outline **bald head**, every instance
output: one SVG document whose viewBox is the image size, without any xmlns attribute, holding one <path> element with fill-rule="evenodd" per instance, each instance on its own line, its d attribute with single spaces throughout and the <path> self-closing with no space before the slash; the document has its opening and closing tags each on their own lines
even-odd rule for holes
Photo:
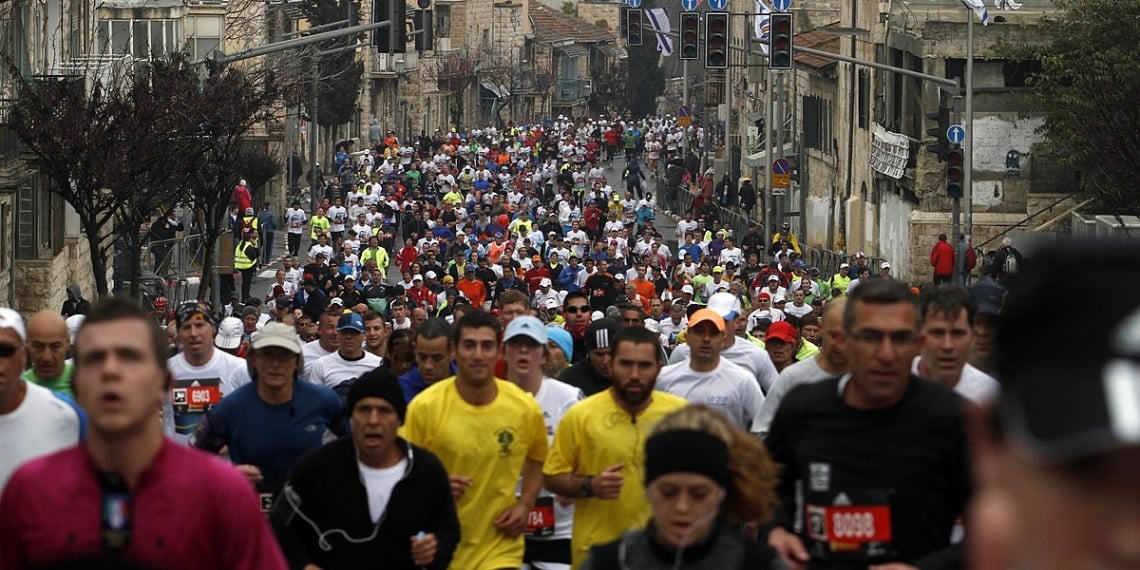
<svg viewBox="0 0 1140 570">
<path fill-rule="evenodd" d="M 62 375 L 65 369 L 65 363 L 70 347 L 70 335 L 64 318 L 58 313 L 47 311 L 41 311 L 33 316 L 28 322 L 27 330 L 28 334 L 27 350 L 32 367 L 36 376 L 40 379 L 46 381 L 57 379 Z"/>
<path fill-rule="evenodd" d="M 822 316 L 820 337 L 822 342 L 818 363 L 829 372 L 838 373 L 846 370 L 847 361 L 842 349 L 843 331 L 843 322 L 847 297 L 840 297 L 827 303 Z"/>
</svg>

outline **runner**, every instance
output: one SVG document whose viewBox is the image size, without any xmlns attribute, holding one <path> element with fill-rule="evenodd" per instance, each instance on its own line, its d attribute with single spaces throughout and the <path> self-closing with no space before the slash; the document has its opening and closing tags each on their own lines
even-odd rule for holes
<svg viewBox="0 0 1140 570">
<path fill-rule="evenodd" d="M 476 570 L 494 570 L 521 567 L 524 553 L 523 531 L 542 485 L 541 468 L 548 446 L 540 408 L 533 397 L 513 384 L 493 377 L 493 368 L 499 353 L 501 333 L 498 322 L 488 313 L 477 311 L 457 320 L 454 339 L 450 345 L 459 369 L 455 377 L 435 383 L 410 403 L 402 434 L 411 443 L 425 447 L 438 455 L 449 473 L 461 525 L 461 537 L 451 567 Z M 515 492 L 522 472 L 522 493 L 516 498 Z"/>
<path fill-rule="evenodd" d="M 32 366 L 21 375 L 23 379 L 68 397 L 72 396 L 71 378 L 74 369 L 68 359 L 71 341 L 67 323 L 61 315 L 53 311 L 41 311 L 33 316 L 27 324 L 27 356 Z"/>
<path fill-rule="evenodd" d="M 719 355 L 746 370 L 755 378 L 763 390 L 767 391 L 778 376 L 778 372 L 767 353 L 756 345 L 737 335 L 739 326 L 737 316 L 742 310 L 739 299 L 726 291 L 715 295 L 709 300 L 708 307 L 723 318 L 725 327 L 725 336 L 723 348 Z M 669 363 L 674 364 L 686 360 L 690 354 L 689 345 L 678 345 L 669 358 Z"/>
<path fill-rule="evenodd" d="M 543 367 L 547 361 L 548 329 L 535 317 L 523 316 L 510 321 L 504 334 L 503 352 L 509 380 L 534 396 L 542 409 L 548 440 L 552 438 L 558 423 L 569 408 L 584 397 L 581 390 L 557 380 L 544 376 Z M 557 496 L 542 489 L 528 519 L 524 569 L 547 570 L 569 570 L 571 561 L 570 537 L 574 511 L 572 499 Z"/>
<path fill-rule="evenodd" d="M 361 315 L 351 312 L 341 314 L 336 325 L 338 349 L 335 353 L 325 356 L 306 366 L 304 376 L 311 382 L 322 384 L 330 388 L 343 398 L 351 387 L 353 381 L 365 373 L 381 365 L 381 358 L 364 350 L 363 342 L 364 328 L 364 321 Z"/>
<path fill-rule="evenodd" d="M 625 530 L 645 524 L 650 512 L 644 494 L 644 468 L 640 459 L 647 434 L 655 423 L 667 414 L 687 405 L 683 399 L 653 389 L 661 366 L 658 355 L 659 343 L 656 335 L 643 328 L 626 328 L 614 337 L 613 352 L 614 379 L 612 387 L 589 397 L 569 408 L 556 429 L 550 455 L 543 470 L 546 488 L 560 496 L 576 498 L 572 538 L 572 567 L 577 568 L 584 562 L 589 548 L 617 539 Z"/>
<path fill-rule="evenodd" d="M 977 306 L 967 290 L 948 284 L 925 290 L 919 299 L 919 308 L 923 323 L 921 327 L 922 347 L 912 366 L 912 373 L 917 376 L 940 383 L 952 389 L 964 398 L 982 406 L 990 404 L 997 398 L 1000 388 L 996 380 L 968 363 L 973 346 L 973 335 Z"/>
<path fill-rule="evenodd" d="M 22 317 L 12 309 L 0 307 L 0 492 L 3 491 L 9 477 L 18 467 L 30 460 L 71 446 L 81 441 L 85 432 L 86 416 L 70 399 L 19 376 L 26 363 L 26 332 Z M 53 312 L 45 314 L 64 320 Z"/>
<path fill-rule="evenodd" d="M 387 569 L 447 568 L 459 537 L 459 525 L 446 471 L 437 456 L 396 436 L 406 410 L 397 379 L 385 370 L 377 369 L 362 375 L 348 392 L 346 407 L 352 428 L 352 438 L 343 438 L 323 447 L 301 460 L 291 471 L 285 492 L 279 497 L 270 516 L 289 562 L 294 568 L 363 568 L 382 559 Z"/>
<path fill-rule="evenodd" d="M 961 544 L 950 546 L 951 532 L 957 518 L 963 514 L 972 487 L 964 430 L 965 401 L 946 387 L 919 379 L 910 373 L 910 365 L 919 348 L 918 313 L 914 297 L 904 282 L 876 278 L 855 289 L 845 309 L 843 340 L 850 370 L 845 376 L 803 386 L 789 393 L 779 405 L 765 441 L 775 461 L 784 466 L 778 489 L 780 502 L 767 540 L 793 568 L 865 568 L 870 565 L 896 563 L 924 567 L 961 556 Z M 802 530 L 795 527 L 795 520 L 803 520 Z"/>
<path fill-rule="evenodd" d="M 592 395 L 609 390 L 612 384 L 613 344 L 617 337 L 620 326 L 616 321 L 609 319 L 602 319 L 590 323 L 585 329 L 583 339 L 583 350 L 585 357 L 566 369 L 558 378 L 562 381 L 580 389 L 587 395 Z M 577 346 L 573 352 L 578 353 Z"/>
<path fill-rule="evenodd" d="M 683 398 L 692 404 L 704 404 L 722 413 L 738 428 L 747 430 L 764 403 L 764 396 L 759 387 L 748 372 L 720 355 L 725 335 L 725 320 L 709 308 L 696 311 L 688 321 L 687 340 L 691 355 L 688 360 L 663 367 L 658 377 L 657 389 Z"/>
<path fill-rule="evenodd" d="M 302 360 L 300 343 L 293 328 L 281 323 L 269 323 L 256 336 L 250 346 L 249 373 L 254 381 L 227 395 L 219 404 L 208 411 L 199 425 L 193 441 L 195 447 L 215 454 L 226 448 L 228 457 L 255 487 L 261 495 L 263 510 L 267 510 L 273 498 L 283 485 L 288 471 L 304 454 L 320 446 L 327 430 L 338 436 L 345 435 L 341 402 L 331 390 L 322 385 L 301 381 Z"/>
<path fill-rule="evenodd" d="M 249 381 L 245 361 L 216 348 L 214 340 L 216 334 L 212 307 L 208 302 L 192 300 L 181 303 L 176 309 L 175 315 L 181 352 L 170 358 L 164 367 L 168 369 L 172 379 L 169 389 L 169 396 L 162 406 L 162 418 L 166 436 L 180 443 L 188 444 L 202 417 L 227 394 Z"/>
<path fill-rule="evenodd" d="M 96 301 L 77 335 L 74 382 L 79 403 L 89 414 L 86 442 L 24 465 L 10 479 L 0 502 L 0 565 L 5 568 L 84 567 L 119 566 L 174 569 L 221 568 L 259 570 L 288 568 L 249 483 L 229 464 L 165 439 L 157 414 L 171 390 L 171 373 L 167 368 L 165 335 L 154 326 L 153 319 L 133 302 L 118 297 Z M 179 321 L 191 323 L 189 309 L 184 309 Z"/>
</svg>

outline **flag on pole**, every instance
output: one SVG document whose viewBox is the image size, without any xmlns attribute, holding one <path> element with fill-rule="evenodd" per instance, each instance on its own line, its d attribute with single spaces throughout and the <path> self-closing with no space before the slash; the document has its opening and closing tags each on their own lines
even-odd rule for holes
<svg viewBox="0 0 1140 570">
<path fill-rule="evenodd" d="M 990 22 L 990 17 L 986 8 L 983 0 L 960 0 L 965 6 L 973 10 L 982 24 L 987 26 Z"/>
<path fill-rule="evenodd" d="M 657 41 L 657 50 L 665 56 L 670 56 L 673 52 L 672 38 L 668 35 L 671 30 L 668 14 L 664 8 L 654 8 L 646 11 L 651 26 L 656 33 Z"/>
<path fill-rule="evenodd" d="M 760 46 L 764 54 L 768 54 L 768 42 L 770 34 L 770 9 L 763 0 L 755 0 L 754 17 L 754 38 L 759 40 Z"/>
</svg>

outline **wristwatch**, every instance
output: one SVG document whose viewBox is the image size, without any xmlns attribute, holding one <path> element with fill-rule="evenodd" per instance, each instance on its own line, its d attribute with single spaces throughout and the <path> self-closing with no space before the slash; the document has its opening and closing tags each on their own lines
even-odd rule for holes
<svg viewBox="0 0 1140 570">
<path fill-rule="evenodd" d="M 592 476 L 587 476 L 582 479 L 580 486 L 580 493 L 582 498 L 588 498 L 592 496 Z"/>
</svg>

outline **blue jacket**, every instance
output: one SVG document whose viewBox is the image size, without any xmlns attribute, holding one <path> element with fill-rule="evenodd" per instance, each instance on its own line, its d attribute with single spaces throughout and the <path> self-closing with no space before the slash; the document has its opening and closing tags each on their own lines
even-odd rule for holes
<svg viewBox="0 0 1140 570">
<path fill-rule="evenodd" d="M 582 271 L 584 267 L 580 266 L 576 270 L 567 264 L 562 270 L 558 278 L 559 284 L 563 291 L 572 292 L 580 291 L 580 287 L 576 284 L 578 273 Z"/>
</svg>

